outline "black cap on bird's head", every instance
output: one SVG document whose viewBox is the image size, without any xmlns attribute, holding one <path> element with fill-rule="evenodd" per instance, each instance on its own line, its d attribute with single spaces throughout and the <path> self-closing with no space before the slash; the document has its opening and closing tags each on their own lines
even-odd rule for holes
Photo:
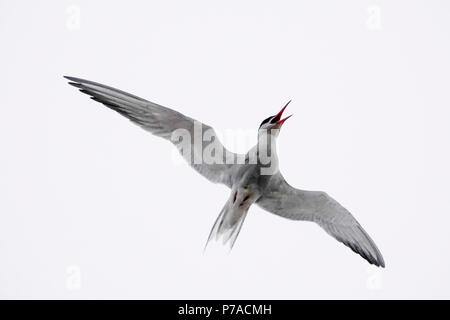
<svg viewBox="0 0 450 320">
<path fill-rule="evenodd" d="M 279 129 L 287 119 L 291 117 L 292 115 L 289 116 L 283 119 L 281 119 L 283 113 L 286 108 L 292 100 L 290 100 L 281 110 L 279 113 L 273 116 L 269 117 L 262 122 L 260 126 L 260 129 L 264 127 L 266 129 Z"/>
</svg>

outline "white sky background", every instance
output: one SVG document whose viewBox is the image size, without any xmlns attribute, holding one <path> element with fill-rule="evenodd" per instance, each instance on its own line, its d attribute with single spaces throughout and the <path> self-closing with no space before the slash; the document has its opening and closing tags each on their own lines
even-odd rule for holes
<svg viewBox="0 0 450 320">
<path fill-rule="evenodd" d="M 327 1 L 58 1 L 0 1 L 0 110 L 0 298 L 263 298 L 270 299 L 335 298 L 450 298 L 450 263 L 449 142 L 450 4 L 446 1 Z M 191 169 L 173 162 L 171 144 L 148 133 L 67 85 L 62 75 L 72 75 L 108 84 L 177 110 L 220 129 L 253 130 L 253 144 L 260 121 L 277 112 L 290 99 L 294 99 L 288 110 L 296 115 L 286 122 L 278 141 L 281 171 L 290 184 L 300 188 L 326 191 L 349 209 L 377 243 L 386 261 L 386 270 L 375 269 L 312 223 L 289 221 L 252 206 L 232 254 L 221 257 L 201 254 L 211 228 L 229 194 L 226 187 L 212 184 Z M 234 151 L 246 151 L 238 147 L 227 139 L 226 145 Z"/>
</svg>

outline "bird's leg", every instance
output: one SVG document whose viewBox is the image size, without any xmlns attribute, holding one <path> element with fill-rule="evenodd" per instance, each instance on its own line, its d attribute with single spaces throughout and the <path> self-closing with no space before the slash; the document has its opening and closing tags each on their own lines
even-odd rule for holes
<svg viewBox="0 0 450 320">
<path fill-rule="evenodd" d="M 238 206 L 236 207 L 242 208 L 244 207 L 249 208 L 250 206 L 254 201 L 252 201 L 254 197 L 254 192 L 249 188 L 242 187 L 238 187 L 237 189 L 232 191 L 232 196 L 233 200 L 232 201 L 233 205 Z"/>
</svg>

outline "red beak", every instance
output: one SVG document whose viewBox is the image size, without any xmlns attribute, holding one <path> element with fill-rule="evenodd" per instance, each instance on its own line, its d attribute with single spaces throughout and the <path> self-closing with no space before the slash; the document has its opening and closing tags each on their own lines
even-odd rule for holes
<svg viewBox="0 0 450 320">
<path fill-rule="evenodd" d="M 286 108 L 292 100 L 290 100 L 281 110 L 275 117 L 271 122 L 275 121 L 275 124 L 280 125 L 282 125 L 286 120 L 292 116 L 292 115 L 289 116 L 283 119 L 281 119 L 283 113 Z"/>
</svg>

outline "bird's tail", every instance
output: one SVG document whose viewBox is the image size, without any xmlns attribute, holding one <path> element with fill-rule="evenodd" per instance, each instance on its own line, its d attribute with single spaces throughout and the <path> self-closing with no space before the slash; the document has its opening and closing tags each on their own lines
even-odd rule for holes
<svg viewBox="0 0 450 320">
<path fill-rule="evenodd" d="M 231 251 L 235 242 L 239 233 L 248 211 L 249 207 L 247 206 L 241 206 L 232 199 L 234 198 L 230 198 L 225 204 L 215 222 L 211 231 L 207 242 L 204 249 L 206 249 L 210 241 L 220 241 L 224 244 L 228 244 Z"/>
</svg>

